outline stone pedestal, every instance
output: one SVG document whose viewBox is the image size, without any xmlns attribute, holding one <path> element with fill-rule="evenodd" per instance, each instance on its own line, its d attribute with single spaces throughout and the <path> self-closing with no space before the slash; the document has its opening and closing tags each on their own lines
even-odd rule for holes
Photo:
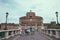
<svg viewBox="0 0 60 40">
<path fill-rule="evenodd" d="M 11 35 L 14 36 L 14 32 L 12 30 Z"/>
<path fill-rule="evenodd" d="M 8 33 L 10 32 L 5 32 L 5 38 L 8 39 L 9 37 Z"/>
<path fill-rule="evenodd" d="M 15 35 L 17 35 L 18 31 L 15 31 Z"/>
<path fill-rule="evenodd" d="M 17 35 L 21 33 L 20 32 L 18 29 L 17 34 Z"/>
<path fill-rule="evenodd" d="M 48 35 L 48 30 L 46 30 L 46 34 Z"/>
<path fill-rule="evenodd" d="M 50 36 L 53 36 L 53 34 L 51 30 L 50 31 Z"/>
<path fill-rule="evenodd" d="M 56 32 L 55 38 L 56 36 L 56 38 L 60 38 L 59 36 L 59 32 L 57 30 Z"/>
</svg>

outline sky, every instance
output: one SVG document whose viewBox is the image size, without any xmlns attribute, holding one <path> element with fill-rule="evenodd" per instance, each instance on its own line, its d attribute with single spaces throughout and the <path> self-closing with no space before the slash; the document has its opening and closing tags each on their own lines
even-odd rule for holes
<svg viewBox="0 0 60 40">
<path fill-rule="evenodd" d="M 19 18 L 23 16 L 26 16 L 26 13 L 30 11 L 31 9 L 34 13 L 35 11 L 36 16 L 40 16 L 43 17 L 43 22 L 46 23 L 50 23 L 52 21 L 56 21 L 56 16 L 55 12 L 58 11 L 58 18 L 59 20 L 58 20 L 60 24 L 60 16 L 59 17 L 60 13 L 60 0 L 0 0 L 0 23 L 5 23 L 6 17 L 6 12 L 10 13 L 9 14 L 8 17 L 8 23 L 19 23 Z"/>
</svg>

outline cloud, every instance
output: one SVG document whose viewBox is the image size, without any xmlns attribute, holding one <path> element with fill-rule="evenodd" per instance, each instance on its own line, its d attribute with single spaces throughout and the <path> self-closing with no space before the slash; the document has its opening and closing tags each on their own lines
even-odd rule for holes
<svg viewBox="0 0 60 40">
<path fill-rule="evenodd" d="M 52 21 L 52 18 L 54 18 L 55 21 L 56 21 L 56 15 L 55 15 L 55 11 L 58 11 L 59 12 L 59 15 L 60 15 L 60 12 L 59 12 L 60 11 L 60 5 L 59 4 L 60 4 L 60 0 L 0 0 L 0 24 L 1 22 L 5 22 L 4 18 L 5 19 L 5 16 L 6 14 L 4 13 L 9 12 L 9 16 L 8 19 L 9 19 L 9 22 L 15 22 L 15 23 L 18 23 L 19 22 L 18 19 L 19 19 L 19 17 L 21 17 L 21 16 L 25 16 L 27 11 L 31 10 L 35 12 L 37 16 L 42 16 L 44 18 L 44 22 L 49 22 Z M 46 19 L 46 18 L 48 18 Z M 59 16 L 60 17 L 60 16 Z M 16 19 L 17 18 L 17 19 Z M 60 20 L 60 19 L 59 20 Z M 60 21 L 59 22 L 60 22 Z"/>
</svg>

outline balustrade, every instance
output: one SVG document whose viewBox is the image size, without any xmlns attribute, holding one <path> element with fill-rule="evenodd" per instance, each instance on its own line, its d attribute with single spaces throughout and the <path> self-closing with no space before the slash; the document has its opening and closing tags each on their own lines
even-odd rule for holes
<svg viewBox="0 0 60 40">
<path fill-rule="evenodd" d="M 56 38 L 60 38 L 60 29 L 43 29 L 42 33 L 47 34 L 47 35 L 52 36 Z"/>
<path fill-rule="evenodd" d="M 0 30 L 0 39 L 7 39 L 11 37 L 12 36 L 18 35 L 20 31 L 20 29 L 13 29 L 11 30 Z"/>
</svg>

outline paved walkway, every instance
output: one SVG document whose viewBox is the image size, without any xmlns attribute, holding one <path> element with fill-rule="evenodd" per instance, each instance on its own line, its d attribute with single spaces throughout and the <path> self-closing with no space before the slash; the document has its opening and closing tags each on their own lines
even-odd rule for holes
<svg viewBox="0 0 60 40">
<path fill-rule="evenodd" d="M 10 40 L 54 40 L 49 37 L 40 33 L 36 32 L 32 35 L 28 35 L 22 36 L 17 36 L 13 38 L 9 39 Z"/>
</svg>

